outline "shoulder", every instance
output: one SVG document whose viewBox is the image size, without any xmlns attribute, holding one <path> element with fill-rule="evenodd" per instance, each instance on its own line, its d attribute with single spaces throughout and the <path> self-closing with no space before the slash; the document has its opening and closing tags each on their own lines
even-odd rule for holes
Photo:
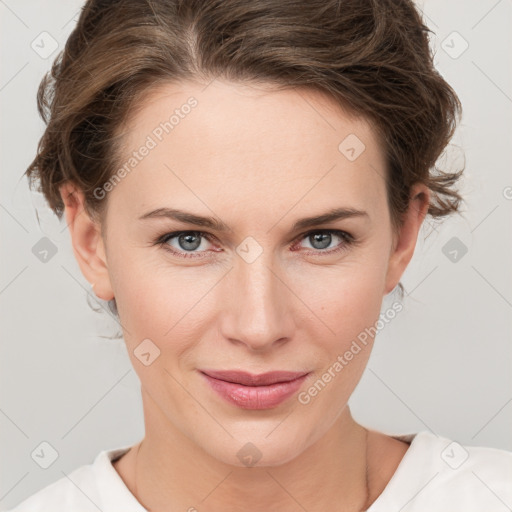
<svg viewBox="0 0 512 512">
<path fill-rule="evenodd" d="M 428 510 L 434 512 L 453 512 L 453 510 L 463 510 L 467 512 L 489 512 L 507 510 L 512 504 L 512 452 L 495 448 L 463 445 L 453 440 L 424 431 L 414 435 L 394 436 L 396 438 L 411 443 L 392 478 L 383 492 L 370 508 L 368 512 L 377 512 L 397 507 L 404 512 L 412 512 Z"/>
<path fill-rule="evenodd" d="M 80 466 L 67 475 L 39 490 L 7 512 L 60 512 L 78 510 L 82 512 L 96 512 L 101 509 L 105 511 L 105 489 L 111 486 L 115 489 L 122 489 L 122 480 L 116 476 L 111 460 L 128 450 L 127 446 L 99 452 L 93 463 Z"/>
<path fill-rule="evenodd" d="M 87 512 L 94 510 L 97 512 L 98 508 L 94 504 L 94 500 L 97 494 L 94 483 L 94 473 L 93 466 L 89 464 L 79 467 L 67 475 L 39 490 L 24 500 L 8 512 L 40 512 L 51 510 L 56 512 L 77 509 Z M 82 493 L 80 489 L 85 489 Z"/>
<path fill-rule="evenodd" d="M 436 471 L 438 476 L 438 485 L 448 484 L 457 488 L 457 482 L 467 483 L 468 479 L 475 483 L 480 480 L 485 489 L 485 482 L 497 490 L 502 491 L 512 498 L 512 452 L 504 450 L 488 447 L 464 445 L 444 437 L 436 436 L 429 432 L 418 433 L 418 448 L 414 462 L 419 463 L 423 459 L 431 469 Z M 468 493 L 469 489 L 465 487 L 465 492 Z"/>
</svg>

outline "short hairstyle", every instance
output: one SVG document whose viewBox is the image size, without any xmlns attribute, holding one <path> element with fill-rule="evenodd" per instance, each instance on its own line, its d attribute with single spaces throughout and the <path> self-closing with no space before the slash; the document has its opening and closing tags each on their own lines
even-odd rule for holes
<svg viewBox="0 0 512 512">
<path fill-rule="evenodd" d="M 26 172 L 31 187 L 36 179 L 51 209 L 61 218 L 64 208 L 58 185 L 70 180 L 85 193 L 85 209 L 94 218 L 103 219 L 108 197 L 98 199 L 93 191 L 109 180 L 119 166 L 122 143 L 121 127 L 144 103 L 144 97 L 160 84 L 190 80 L 203 83 L 219 78 L 234 82 L 268 84 L 277 88 L 308 88 L 326 94 L 346 111 L 369 120 L 379 139 L 385 156 L 387 197 L 393 229 L 397 229 L 409 204 L 411 186 L 416 182 L 423 182 L 432 192 L 427 214 L 433 217 L 442 217 L 458 211 L 462 198 L 454 187 L 463 171 L 449 172 L 439 169 L 436 163 L 453 134 L 462 109 L 456 93 L 435 69 L 428 36 L 429 32 L 413 0 L 90 0 L 83 7 L 76 27 L 40 84 L 37 97 L 39 112 L 47 126 L 39 143 L 36 156 Z"/>
</svg>

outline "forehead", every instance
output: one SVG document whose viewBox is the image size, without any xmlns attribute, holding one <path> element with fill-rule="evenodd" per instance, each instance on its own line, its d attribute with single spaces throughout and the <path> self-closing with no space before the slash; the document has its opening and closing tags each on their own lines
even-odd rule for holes
<svg viewBox="0 0 512 512">
<path fill-rule="evenodd" d="M 355 208 L 378 209 L 385 205 L 385 166 L 382 149 L 370 124 L 363 119 L 351 116 L 332 100 L 317 91 L 302 89 L 275 90 L 267 86 L 241 85 L 216 80 L 208 85 L 192 83 L 171 83 L 161 86 L 146 97 L 122 129 L 124 148 L 119 163 L 127 172 L 111 193 L 112 201 L 118 202 L 129 197 L 131 209 L 137 213 L 152 206 L 196 205 L 205 213 L 205 200 L 219 208 L 226 207 L 226 200 L 232 205 L 254 205 L 264 205 L 268 212 L 291 208 L 294 203 L 300 209 L 319 202 L 333 206 L 350 206 Z"/>
</svg>

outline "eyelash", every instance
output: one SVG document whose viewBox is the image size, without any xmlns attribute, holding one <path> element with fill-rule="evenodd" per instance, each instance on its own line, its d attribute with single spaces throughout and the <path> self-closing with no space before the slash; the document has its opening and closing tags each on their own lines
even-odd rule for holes
<svg viewBox="0 0 512 512">
<path fill-rule="evenodd" d="M 331 255 L 348 249 L 348 246 L 355 245 L 356 241 L 349 233 L 340 230 L 324 229 L 310 231 L 299 236 L 296 240 L 300 241 L 315 234 L 319 234 L 319 233 L 339 236 L 343 241 L 343 243 L 334 249 L 326 250 L 309 250 L 316 255 Z M 193 233 L 197 234 L 211 242 L 214 237 L 208 233 L 197 231 L 189 230 L 187 231 L 178 231 L 164 234 L 155 240 L 155 245 L 159 245 L 165 250 L 176 256 L 184 258 L 201 258 L 200 253 L 188 252 L 182 252 L 172 249 L 166 242 L 183 234 L 188 234 Z"/>
</svg>

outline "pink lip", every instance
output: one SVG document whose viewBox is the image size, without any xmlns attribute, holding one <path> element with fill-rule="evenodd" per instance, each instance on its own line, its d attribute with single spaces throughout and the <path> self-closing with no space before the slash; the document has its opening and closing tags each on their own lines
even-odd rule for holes
<svg viewBox="0 0 512 512">
<path fill-rule="evenodd" d="M 308 375 L 301 372 L 278 371 L 257 375 L 239 371 L 224 371 L 204 370 L 200 372 L 206 379 L 212 389 L 229 402 L 241 408 L 248 409 L 267 409 L 275 407 L 292 395 L 298 390 Z"/>
</svg>

